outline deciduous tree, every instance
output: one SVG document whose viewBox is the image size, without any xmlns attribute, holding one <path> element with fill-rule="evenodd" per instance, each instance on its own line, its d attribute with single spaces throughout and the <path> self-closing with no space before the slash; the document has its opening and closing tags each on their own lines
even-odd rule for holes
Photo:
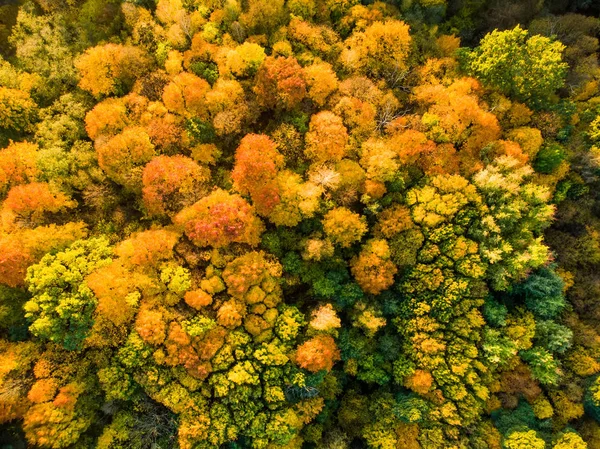
<svg viewBox="0 0 600 449">
<path fill-rule="evenodd" d="M 233 195 L 221 190 L 216 190 L 208 196 L 200 200 L 191 206 L 184 209 L 174 217 L 174 222 L 183 227 L 187 236 L 198 246 L 208 246 L 221 247 L 231 243 L 245 243 L 255 247 L 259 242 L 259 238 L 264 228 L 262 223 L 255 213 L 254 208 L 238 195 Z"/>
<path fill-rule="evenodd" d="M 171 215 L 176 213 L 184 207 L 193 204 L 207 191 L 207 185 L 210 178 L 210 171 L 205 167 L 201 166 L 191 159 L 180 155 L 174 156 L 158 156 L 151 160 L 144 168 L 142 175 L 143 190 L 142 188 L 143 201 L 149 215 Z"/>
<path fill-rule="evenodd" d="M 235 158 L 235 164 L 232 174 L 234 186 L 240 193 L 250 196 L 258 214 L 262 216 L 268 216 L 272 210 L 280 201 L 279 188 L 276 178 L 279 170 L 283 168 L 284 159 L 277 149 L 276 145 L 268 136 L 255 134 L 248 134 L 241 141 L 236 151 Z"/>
<path fill-rule="evenodd" d="M 145 52 L 138 47 L 115 44 L 106 44 L 87 49 L 77 60 L 75 64 L 81 75 L 79 86 L 99 99 L 104 96 L 124 94 L 128 92 L 136 79 L 149 71 L 150 61 Z"/>
<path fill-rule="evenodd" d="M 503 31 L 496 30 L 488 34 L 481 40 L 480 45 L 467 58 L 467 64 L 470 71 L 485 83 L 498 88 L 506 94 L 530 105 L 538 107 L 547 103 L 551 95 L 559 88 L 563 86 L 568 65 L 562 61 L 562 53 L 565 47 L 561 43 L 539 35 L 529 36 L 527 31 L 517 25 L 514 29 Z"/>
</svg>

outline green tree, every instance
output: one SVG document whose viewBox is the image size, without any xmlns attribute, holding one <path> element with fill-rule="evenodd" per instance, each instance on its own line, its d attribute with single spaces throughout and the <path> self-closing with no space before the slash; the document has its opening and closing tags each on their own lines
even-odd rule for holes
<svg viewBox="0 0 600 449">
<path fill-rule="evenodd" d="M 566 304 L 563 292 L 564 284 L 563 280 L 551 269 L 544 267 L 533 273 L 522 283 L 517 285 L 514 289 L 515 293 L 523 297 L 526 305 L 537 317 L 548 319 L 555 318 L 562 310 Z"/>
<path fill-rule="evenodd" d="M 573 331 L 567 327 L 550 320 L 536 322 L 536 329 L 535 338 L 539 344 L 551 352 L 561 354 L 571 347 L 573 338 Z"/>
<path fill-rule="evenodd" d="M 556 90 L 563 86 L 568 64 L 562 61 L 562 53 L 565 47 L 560 43 L 539 35 L 529 36 L 527 31 L 517 25 L 514 29 L 503 31 L 496 30 L 486 35 L 475 50 L 467 55 L 466 62 L 468 71 L 485 83 L 497 88 L 509 96 L 536 107 L 546 105 Z"/>
<path fill-rule="evenodd" d="M 29 292 L 34 296 L 25 304 L 26 317 L 31 322 L 30 331 L 37 336 L 63 345 L 66 349 L 73 350 L 79 349 L 93 323 L 92 317 L 97 301 L 92 291 L 85 283 L 85 277 L 96 269 L 109 264 L 111 260 L 112 250 L 107 239 L 103 237 L 77 241 L 63 251 L 44 256 L 39 263 L 29 267 L 26 280 Z"/>
<path fill-rule="evenodd" d="M 41 93 L 48 99 L 55 98 L 62 93 L 66 93 L 66 89 L 73 89 L 78 81 L 78 75 L 73 63 L 75 53 L 77 49 L 76 43 L 70 39 L 67 24 L 60 14 L 36 15 L 32 8 L 26 7 L 20 9 L 10 40 L 11 44 L 16 48 L 17 67 L 38 75 L 43 79 L 41 86 Z"/>
</svg>

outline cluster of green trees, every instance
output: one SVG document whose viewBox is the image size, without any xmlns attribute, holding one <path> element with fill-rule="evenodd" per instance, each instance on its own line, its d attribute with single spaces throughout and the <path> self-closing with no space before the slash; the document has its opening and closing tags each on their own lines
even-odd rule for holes
<svg viewBox="0 0 600 449">
<path fill-rule="evenodd" d="M 0 448 L 352 449 L 600 449 L 600 120 L 599 11 L 594 2 L 441 0 L 382 2 L 346 0 L 23 0 L 0 9 Z"/>
</svg>

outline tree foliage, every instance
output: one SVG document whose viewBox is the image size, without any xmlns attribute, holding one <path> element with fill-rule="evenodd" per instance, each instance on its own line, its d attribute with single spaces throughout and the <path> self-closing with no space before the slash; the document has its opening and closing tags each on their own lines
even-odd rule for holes
<svg viewBox="0 0 600 449">
<path fill-rule="evenodd" d="M 568 65 L 562 61 L 561 55 L 565 47 L 559 42 L 552 42 L 549 38 L 537 35 L 529 36 L 527 31 L 517 26 L 513 29 L 505 31 L 494 31 L 482 39 L 480 45 L 473 53 L 468 56 L 468 66 L 470 71 L 484 82 L 498 88 L 505 94 L 535 106 L 543 105 L 556 90 L 564 85 L 564 79 Z"/>
<path fill-rule="evenodd" d="M 486 1 L 230 0 L 30 0 L 0 7 L 0 446 L 48 448 L 314 449 L 494 449 L 591 448 L 600 445 L 600 306 L 600 225 L 598 201 L 600 166 L 600 81 L 597 7 L 594 1 Z"/>
</svg>

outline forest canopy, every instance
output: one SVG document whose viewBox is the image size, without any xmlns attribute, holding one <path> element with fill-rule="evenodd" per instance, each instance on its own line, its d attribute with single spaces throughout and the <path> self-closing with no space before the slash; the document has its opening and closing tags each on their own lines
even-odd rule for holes
<svg viewBox="0 0 600 449">
<path fill-rule="evenodd" d="M 0 4 L 0 449 L 600 449 L 600 5 L 590 0 L 388 0 L 20 0 Z"/>
</svg>

